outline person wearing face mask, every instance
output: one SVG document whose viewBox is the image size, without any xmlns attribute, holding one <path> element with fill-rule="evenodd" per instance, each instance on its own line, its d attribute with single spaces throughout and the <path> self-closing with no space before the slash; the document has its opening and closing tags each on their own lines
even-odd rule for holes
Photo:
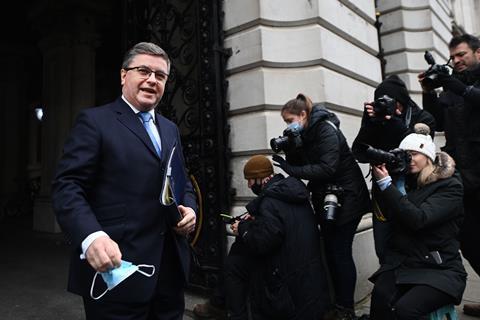
<svg viewBox="0 0 480 320">
<path fill-rule="evenodd" d="M 286 150 L 286 160 L 277 154 L 272 157 L 276 164 L 290 176 L 300 179 L 308 180 L 308 188 L 311 193 L 311 200 L 321 227 L 321 232 L 326 252 L 326 258 L 333 285 L 334 297 L 334 304 L 324 319 L 355 319 L 354 296 L 356 280 L 356 269 L 352 254 L 352 244 L 357 227 L 363 215 L 371 210 L 370 198 L 366 183 L 359 166 L 354 157 L 343 134 L 339 128 L 340 122 L 336 115 L 317 105 L 313 105 L 311 100 L 303 94 L 299 94 L 296 98 L 289 101 L 284 105 L 281 111 L 282 118 L 288 125 L 295 123 L 302 127 L 301 134 L 301 142 Z M 341 190 L 335 195 L 340 205 L 336 208 L 334 216 L 325 214 L 326 199 L 332 199 L 332 190 Z"/>
<path fill-rule="evenodd" d="M 247 296 L 249 299 L 254 319 L 284 319 L 313 320 L 321 319 L 329 303 L 329 299 L 327 281 L 322 263 L 318 229 L 315 222 L 315 217 L 309 199 L 309 193 L 303 182 L 295 178 L 273 173 L 273 166 L 269 159 L 262 155 L 257 155 L 250 158 L 244 166 L 244 175 L 249 188 L 258 196 L 247 204 L 248 215 L 231 224 L 231 230 L 236 237 L 225 263 L 225 288 L 228 317 L 232 320 L 247 320 Z"/>
<path fill-rule="evenodd" d="M 423 105 L 435 118 L 438 131 L 445 131 L 446 144 L 441 149 L 453 157 L 461 175 L 464 187 L 464 198 L 465 220 L 459 235 L 460 239 L 462 255 L 467 259 L 475 272 L 480 276 L 480 251 L 475 244 L 479 241 L 478 232 L 480 228 L 480 214 L 477 201 L 480 196 L 480 49 L 480 40 L 476 37 L 468 34 L 464 34 L 452 38 L 449 44 L 449 51 L 453 74 L 439 74 L 435 85 L 441 86 L 443 90 L 439 93 L 430 84 L 425 77 L 425 73 L 421 73 L 418 77 L 423 89 Z M 464 304 L 464 312 L 469 315 L 480 317 L 480 304 Z"/>
<path fill-rule="evenodd" d="M 430 313 L 444 306 L 460 303 L 466 284 L 466 273 L 461 259 L 457 237 L 463 217 L 462 199 L 463 195 L 463 188 L 459 173 L 455 171 L 455 162 L 446 152 L 435 153 L 435 146 L 427 130 L 420 133 L 412 133 L 402 140 L 399 147 L 410 152 L 411 157 L 409 172 L 406 176 L 406 194 L 400 191 L 393 183 L 385 164 L 373 166 L 373 175 L 380 190 L 378 199 L 380 207 L 388 207 L 387 217 L 392 224 L 392 237 L 386 252 L 385 261 L 380 268 L 370 279 L 374 284 L 371 301 L 370 320 L 397 319 L 401 320 L 414 319 L 427 319 Z"/>
<path fill-rule="evenodd" d="M 186 236 L 194 230 L 196 218 L 196 199 L 191 183 L 187 181 L 177 208 L 164 206 L 160 201 L 162 181 L 165 174 L 168 155 L 175 146 L 180 153 L 179 170 L 174 174 L 181 174 L 184 166 L 180 135 L 177 126 L 156 112 L 155 108 L 162 98 L 170 70 L 170 61 L 166 52 L 154 43 L 142 42 L 132 47 L 125 55 L 119 74 L 123 94 L 108 105 L 84 109 L 79 113 L 59 161 L 52 187 L 52 200 L 58 223 L 72 243 L 72 249 L 68 285 L 68 291 L 82 296 L 87 319 L 182 319 L 184 310 L 184 289 L 189 276 L 189 247 Z M 173 221 L 167 218 L 171 209 L 178 210 L 180 221 Z"/>
</svg>

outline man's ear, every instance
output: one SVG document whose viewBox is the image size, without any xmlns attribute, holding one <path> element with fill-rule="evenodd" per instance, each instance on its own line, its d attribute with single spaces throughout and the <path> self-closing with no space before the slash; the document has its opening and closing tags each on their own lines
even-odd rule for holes
<svg viewBox="0 0 480 320">
<path fill-rule="evenodd" d="M 480 62 L 480 48 L 479 48 L 475 50 L 474 54 L 479 62 Z"/>
</svg>

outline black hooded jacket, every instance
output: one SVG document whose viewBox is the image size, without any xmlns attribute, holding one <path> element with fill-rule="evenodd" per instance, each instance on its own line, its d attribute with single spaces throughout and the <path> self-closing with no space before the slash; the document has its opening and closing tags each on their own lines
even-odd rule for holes
<svg viewBox="0 0 480 320">
<path fill-rule="evenodd" d="M 466 86 L 473 86 L 462 96 L 449 90 L 444 90 L 438 98 L 436 93 L 424 93 L 423 98 L 424 108 L 434 115 L 436 120 L 438 131 L 445 131 L 446 145 L 441 149 L 453 157 L 461 174 L 465 190 L 465 195 L 472 195 L 476 196 L 480 195 L 480 88 L 480 66 L 470 71 L 463 72 L 453 76 L 461 80 Z"/>
<path fill-rule="evenodd" d="M 256 219 L 241 221 L 238 228 L 240 236 L 250 255 L 255 256 L 259 267 L 253 276 L 253 301 L 268 319 L 320 319 L 329 304 L 329 299 L 326 274 L 321 262 L 321 251 L 319 241 L 319 233 L 312 208 L 309 201 L 309 193 L 302 181 L 292 177 L 285 178 L 278 173 L 265 186 L 260 196 L 250 202 L 247 206 L 247 210 Z"/>
<path fill-rule="evenodd" d="M 288 163 L 292 165 L 290 169 L 292 176 L 309 181 L 308 187 L 312 194 L 312 201 L 317 212 L 322 210 L 325 193 L 325 187 L 329 184 L 333 184 L 343 188 L 344 192 L 340 199 L 342 207 L 337 211 L 336 225 L 341 225 L 352 221 L 370 211 L 370 202 L 369 193 L 361 171 L 351 151 L 343 134 L 339 128 L 340 122 L 336 115 L 319 106 L 314 106 L 308 120 L 308 126 L 303 130 L 302 135 L 303 146 L 286 154 Z"/>
</svg>

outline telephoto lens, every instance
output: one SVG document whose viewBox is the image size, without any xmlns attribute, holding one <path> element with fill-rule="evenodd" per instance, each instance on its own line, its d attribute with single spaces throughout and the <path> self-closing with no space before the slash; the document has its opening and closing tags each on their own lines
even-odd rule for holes
<svg viewBox="0 0 480 320">
<path fill-rule="evenodd" d="M 336 210 L 338 206 L 338 200 L 337 196 L 333 193 L 327 193 L 324 199 L 324 216 L 326 221 L 335 221 L 336 215 Z"/>
</svg>

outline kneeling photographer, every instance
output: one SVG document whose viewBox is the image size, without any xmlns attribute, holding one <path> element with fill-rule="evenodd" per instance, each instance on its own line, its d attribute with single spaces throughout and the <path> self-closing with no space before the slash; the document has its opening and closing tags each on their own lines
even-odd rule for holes
<svg viewBox="0 0 480 320">
<path fill-rule="evenodd" d="M 246 205 L 249 216 L 232 222 L 231 229 L 233 234 L 237 236 L 225 262 L 225 287 L 227 307 L 230 320 L 247 320 L 247 312 L 246 299 L 249 294 L 253 319 L 300 320 L 317 320 L 322 318 L 329 304 L 327 277 L 321 259 L 321 247 L 318 241 L 319 236 L 314 214 L 309 201 L 309 193 L 304 183 L 298 179 L 273 173 L 273 166 L 269 159 L 261 155 L 257 155 L 250 158 L 244 166 L 244 175 L 249 188 L 258 196 Z"/>
<path fill-rule="evenodd" d="M 435 153 L 435 146 L 430 136 L 424 132 L 411 134 L 402 140 L 399 147 L 409 153 L 411 157 L 405 184 L 406 194 L 400 191 L 392 182 L 392 178 L 385 164 L 373 165 L 373 175 L 379 188 L 378 201 L 381 208 L 388 208 L 387 217 L 392 227 L 392 236 L 385 254 L 385 260 L 380 269 L 369 278 L 374 284 L 371 301 L 370 320 L 397 319 L 426 319 L 430 313 L 444 306 L 460 303 L 466 284 L 466 274 L 459 251 L 459 243 L 457 238 L 463 215 L 462 201 L 463 195 L 463 188 L 460 176 L 455 170 L 455 162 L 446 152 Z"/>
<path fill-rule="evenodd" d="M 366 145 L 387 152 L 398 147 L 401 140 L 406 136 L 414 131 L 414 126 L 418 123 L 425 123 L 429 128 L 432 139 L 434 135 L 435 122 L 433 116 L 429 113 L 421 109 L 410 97 L 405 84 L 397 75 L 391 75 L 378 85 L 374 94 L 374 101 L 364 103 L 365 108 L 363 115 L 361 127 L 352 145 L 352 150 L 357 160 L 361 163 L 372 163 L 372 160 L 367 150 Z M 375 250 L 381 264 L 384 260 L 384 254 L 391 232 L 389 224 L 385 217 L 386 213 L 381 212 L 375 200 L 378 193 L 378 188 L 374 183 L 372 186 L 373 218 L 373 226 L 375 246 Z M 393 177 L 395 183 L 398 175 L 396 173 Z"/>
<path fill-rule="evenodd" d="M 308 188 L 312 195 L 312 202 L 321 227 L 321 232 L 325 246 L 327 263 L 331 274 L 335 298 L 335 305 L 324 319 L 354 319 L 354 293 L 356 281 L 356 269 L 352 255 L 352 244 L 355 233 L 362 216 L 370 210 L 370 200 L 368 190 L 361 171 L 353 156 L 345 138 L 339 128 L 340 123 L 336 115 L 320 106 L 313 106 L 311 99 L 300 93 L 296 98 L 289 101 L 284 105 L 281 111 L 282 118 L 288 125 L 283 137 L 276 138 L 271 140 L 272 149 L 276 152 L 284 151 L 286 155 L 286 160 L 276 154 L 272 157 L 276 165 L 283 169 L 288 175 L 301 179 L 308 180 Z"/>
</svg>

